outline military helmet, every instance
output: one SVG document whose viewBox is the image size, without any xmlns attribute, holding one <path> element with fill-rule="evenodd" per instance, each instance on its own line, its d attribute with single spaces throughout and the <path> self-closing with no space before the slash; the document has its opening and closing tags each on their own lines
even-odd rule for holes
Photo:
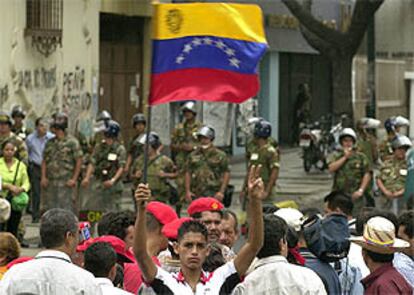
<svg viewBox="0 0 414 295">
<path fill-rule="evenodd" d="M 4 112 L 5 111 L 0 111 L 0 123 L 6 123 L 10 125 L 12 124 L 11 119 L 8 113 Z"/>
<path fill-rule="evenodd" d="M 13 107 L 11 112 L 11 116 L 12 118 L 19 117 L 23 118 L 23 120 L 26 116 L 26 113 L 20 105 L 17 105 Z"/>
<path fill-rule="evenodd" d="M 103 111 L 99 113 L 96 119 L 96 121 L 107 121 L 112 120 L 112 116 L 111 115 L 108 111 L 104 110 Z"/>
<path fill-rule="evenodd" d="M 64 130 L 68 127 L 68 117 L 66 113 L 62 112 L 59 112 L 55 114 L 51 127 L 59 129 Z"/>
<path fill-rule="evenodd" d="M 392 142 L 392 148 L 394 149 L 403 148 L 407 148 L 407 149 L 411 147 L 412 146 L 412 142 L 411 141 L 407 136 L 403 135 L 398 135 L 397 138 L 396 136 Z"/>
<path fill-rule="evenodd" d="M 396 127 L 409 126 L 410 123 L 408 119 L 402 116 L 396 116 L 394 119 L 395 125 Z"/>
<path fill-rule="evenodd" d="M 141 123 L 146 124 L 146 119 L 144 115 L 145 114 L 139 113 L 137 113 L 133 115 L 132 120 L 132 124 L 134 128 L 136 124 Z"/>
<path fill-rule="evenodd" d="M 117 138 L 120 132 L 120 127 L 119 123 L 113 120 L 108 120 L 104 132 L 104 136 L 112 138 Z"/>
<path fill-rule="evenodd" d="M 370 129 L 374 129 L 378 128 L 381 122 L 379 120 L 372 118 L 367 117 L 363 117 L 357 121 L 357 126 L 361 127 L 359 128 Z"/>
<path fill-rule="evenodd" d="M 255 125 L 257 122 L 262 121 L 265 119 L 261 117 L 252 117 L 248 119 L 248 125 Z"/>
<path fill-rule="evenodd" d="M 161 146 L 161 141 L 159 135 L 155 132 L 150 132 L 148 138 L 148 143 L 152 148 L 156 149 Z M 142 144 L 146 144 L 146 141 L 147 137 L 145 133 L 141 138 L 140 136 L 139 143 Z"/>
<path fill-rule="evenodd" d="M 181 110 L 182 112 L 189 111 L 193 113 L 195 115 L 197 114 L 195 102 L 191 101 L 187 102 L 181 107 Z"/>
<path fill-rule="evenodd" d="M 210 126 L 206 126 L 202 126 L 199 130 L 198 129 L 197 136 L 202 136 L 208 138 L 212 141 L 215 139 L 215 130 Z"/>
<path fill-rule="evenodd" d="M 347 136 L 352 138 L 355 143 L 357 139 L 357 136 L 355 132 L 352 128 L 345 128 L 340 132 L 339 137 L 339 142 L 341 142 L 344 137 L 348 137 Z"/>
<path fill-rule="evenodd" d="M 261 121 L 256 122 L 254 129 L 254 136 L 257 137 L 262 138 L 266 138 L 270 137 L 272 130 L 272 128 L 271 123 L 265 120 L 261 120 Z"/>
<path fill-rule="evenodd" d="M 389 117 L 391 118 L 386 119 L 384 123 L 384 126 L 386 130 L 388 133 L 396 131 L 395 130 L 395 117 Z"/>
</svg>

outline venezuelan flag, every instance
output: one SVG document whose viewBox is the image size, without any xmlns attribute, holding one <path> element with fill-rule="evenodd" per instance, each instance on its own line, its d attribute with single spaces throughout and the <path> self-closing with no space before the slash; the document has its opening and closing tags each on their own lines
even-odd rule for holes
<svg viewBox="0 0 414 295">
<path fill-rule="evenodd" d="M 258 63 L 267 49 L 267 45 L 263 25 L 262 11 L 257 5 L 213 3 L 192 3 L 188 4 L 155 4 L 153 36 L 153 56 L 150 101 L 151 105 L 190 99 L 209 101 L 222 101 L 239 103 L 256 95 L 259 89 L 259 82 L 257 72 Z"/>
</svg>

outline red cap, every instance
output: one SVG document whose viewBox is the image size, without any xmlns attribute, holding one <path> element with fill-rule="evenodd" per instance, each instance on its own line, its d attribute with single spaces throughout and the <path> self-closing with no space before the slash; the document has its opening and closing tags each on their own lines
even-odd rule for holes
<svg viewBox="0 0 414 295">
<path fill-rule="evenodd" d="M 21 257 L 15 259 L 8 263 L 6 267 L 8 268 L 6 269 L 10 269 L 12 266 L 22 263 L 32 260 L 33 260 L 33 257 L 23 257 L 25 256 Z"/>
<path fill-rule="evenodd" d="M 115 236 L 109 235 L 104 235 L 106 236 L 101 236 L 94 239 L 90 239 L 86 241 L 82 245 L 78 245 L 76 250 L 79 252 L 83 252 L 93 244 L 97 242 L 104 242 L 109 243 L 117 254 L 119 259 L 123 262 L 128 262 L 126 263 L 134 262 L 135 258 L 131 250 L 130 249 L 126 249 L 126 245 L 124 241 L 119 238 Z"/>
<path fill-rule="evenodd" d="M 206 211 L 221 211 L 224 207 L 222 203 L 216 199 L 212 197 L 203 197 L 195 200 L 191 203 L 187 210 L 188 214 L 191 216 L 196 213 L 200 213 Z"/>
<path fill-rule="evenodd" d="M 168 239 L 177 240 L 178 234 L 178 230 L 184 222 L 192 220 L 193 219 L 188 217 L 184 217 L 175 220 L 163 226 L 162 230 L 162 234 L 168 238 Z"/>
<path fill-rule="evenodd" d="M 155 201 L 151 201 L 153 202 L 149 202 L 146 208 L 146 210 L 152 214 L 162 225 L 169 223 L 178 218 L 177 214 L 174 209 L 168 205 L 165 204 L 161 202 Z"/>
</svg>

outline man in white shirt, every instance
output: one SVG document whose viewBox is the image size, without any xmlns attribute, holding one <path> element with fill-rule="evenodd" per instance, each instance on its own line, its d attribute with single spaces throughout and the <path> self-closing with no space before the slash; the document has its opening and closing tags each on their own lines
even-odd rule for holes
<svg viewBox="0 0 414 295">
<path fill-rule="evenodd" d="M 258 260 L 254 263 L 254 269 L 245 279 L 245 280 L 236 287 L 233 293 L 235 295 L 250 294 L 273 295 L 271 294 L 290 295 L 296 295 L 304 294 L 313 295 L 326 293 L 323 283 L 317 274 L 310 269 L 289 263 L 286 258 L 288 253 L 287 238 L 288 227 L 285 221 L 280 217 L 273 214 L 269 214 L 264 217 L 265 238 L 263 246 L 257 255 Z"/>
<path fill-rule="evenodd" d="M 117 257 L 116 253 L 110 244 L 105 242 L 96 242 L 87 248 L 84 255 L 84 268 L 92 273 L 96 277 L 96 281 L 100 287 L 102 291 L 103 295 L 125 295 L 132 294 L 114 286 L 113 282 L 116 276 L 117 269 L 116 265 Z"/>
<path fill-rule="evenodd" d="M 91 295 L 100 295 L 102 293 L 92 274 L 85 270 L 75 265 L 71 261 L 70 256 L 74 254 L 79 240 L 78 221 L 74 214 L 68 210 L 58 209 L 50 209 L 42 216 L 40 226 L 40 235 L 41 241 L 46 250 L 40 252 L 33 260 L 20 264 L 14 266 L 8 271 L 0 282 L 0 294 L 5 295 L 30 294 L 33 295 L 72 295 L 76 294 Z"/>
</svg>

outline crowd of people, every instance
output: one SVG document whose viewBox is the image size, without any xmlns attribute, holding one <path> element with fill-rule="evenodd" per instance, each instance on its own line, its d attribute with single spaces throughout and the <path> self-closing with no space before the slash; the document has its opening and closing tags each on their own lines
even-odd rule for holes
<svg viewBox="0 0 414 295">
<path fill-rule="evenodd" d="M 333 175 L 333 191 L 324 197 L 324 208 L 299 208 L 294 205 L 277 203 L 275 188 L 280 168 L 278 143 L 271 137 L 272 125 L 260 117 L 250 121 L 252 135 L 246 146 L 246 159 L 248 170 L 241 192 L 242 205 L 247 217 L 245 221 L 229 208 L 233 195 L 228 155 L 214 145 L 215 129 L 196 120 L 197 113 L 193 101 L 182 105 L 184 121 L 175 128 L 171 138 L 171 158 L 162 153 L 162 140 L 156 132 L 145 133 L 146 121 L 144 114 L 135 114 L 131 122 L 137 134 L 125 146 L 120 138 L 121 127 L 105 110 L 98 115 L 95 136 L 89 142 L 79 134 L 73 136 L 68 133 L 68 117 L 63 113 L 54 114 L 51 121 L 38 117 L 33 133 L 23 127 L 24 111 L 18 106 L 10 114 L 0 113 L 0 137 L 1 143 L 0 174 L 2 181 L 0 200 L 0 294 L 275 294 L 414 294 L 414 213 L 412 209 L 413 189 L 409 184 L 414 162 L 410 139 L 399 132 L 408 121 L 400 116 L 390 118 L 384 123 L 388 136 L 377 148 L 370 117 L 359 120 L 355 129 L 343 128 L 338 137 L 338 149 L 327 159 L 329 170 Z M 34 257 L 22 256 L 22 216 L 26 209 L 31 213 L 33 222 L 40 222 L 40 244 L 43 249 Z M 131 180 L 135 211 L 121 210 L 120 203 L 126 179 Z M 78 220 L 79 211 L 84 209 L 102 211 L 102 218 L 95 224 Z M 147 184 L 143 180 L 144 150 L 148 148 L 148 171 Z"/>
</svg>

